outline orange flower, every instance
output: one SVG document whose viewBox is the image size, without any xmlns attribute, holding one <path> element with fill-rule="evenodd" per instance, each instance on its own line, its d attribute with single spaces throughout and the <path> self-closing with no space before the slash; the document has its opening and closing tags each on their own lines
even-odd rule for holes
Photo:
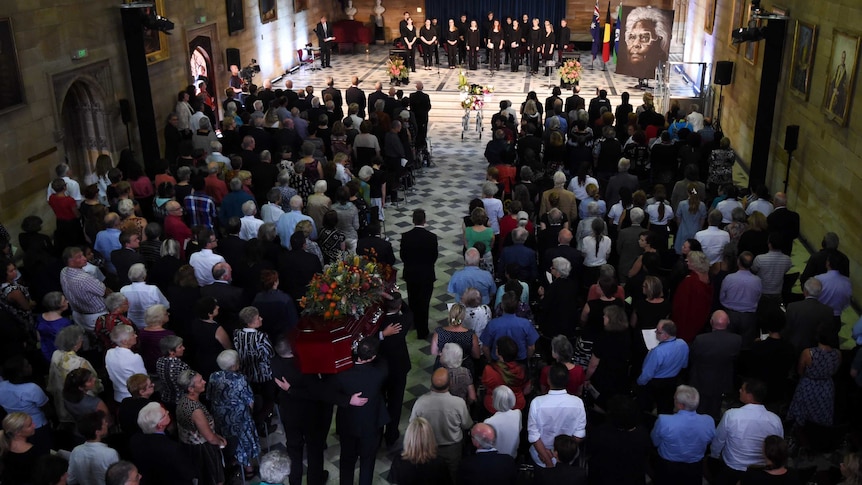
<svg viewBox="0 0 862 485">
<path fill-rule="evenodd" d="M 332 315 L 330 311 L 325 311 L 323 315 L 325 319 L 327 319 L 331 318 Z"/>
</svg>

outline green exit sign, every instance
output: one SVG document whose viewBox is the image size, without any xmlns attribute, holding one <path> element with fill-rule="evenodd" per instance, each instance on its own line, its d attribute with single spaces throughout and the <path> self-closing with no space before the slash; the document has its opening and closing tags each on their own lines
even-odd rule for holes
<svg viewBox="0 0 862 485">
<path fill-rule="evenodd" d="M 73 60 L 77 60 L 85 58 L 88 56 L 88 50 L 86 49 L 79 49 L 77 50 L 72 52 L 72 58 Z"/>
</svg>

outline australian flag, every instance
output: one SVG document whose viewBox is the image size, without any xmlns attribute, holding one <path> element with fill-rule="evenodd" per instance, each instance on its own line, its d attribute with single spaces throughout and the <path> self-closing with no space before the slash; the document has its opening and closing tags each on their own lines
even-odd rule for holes
<svg viewBox="0 0 862 485">
<path fill-rule="evenodd" d="M 590 30 L 592 37 L 592 57 L 594 61 L 600 51 L 601 47 L 601 31 L 599 23 L 599 9 L 598 0 L 596 0 L 592 21 L 590 26 Z"/>
</svg>

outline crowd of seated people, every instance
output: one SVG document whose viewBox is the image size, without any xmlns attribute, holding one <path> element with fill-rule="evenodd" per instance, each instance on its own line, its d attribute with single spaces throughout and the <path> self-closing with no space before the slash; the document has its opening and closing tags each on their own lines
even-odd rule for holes
<svg viewBox="0 0 862 485">
<path fill-rule="evenodd" d="M 410 100 L 378 90 L 338 119 L 330 82 L 321 101 L 309 85 L 302 95 L 265 89 L 229 104 L 220 139 L 196 148 L 190 132 L 209 131 L 203 117 L 189 116 L 187 131 L 172 114 L 166 129 L 173 156 L 158 163 L 152 181 L 126 152 L 116 165 L 102 157 L 97 182 L 80 189 L 64 164 L 50 184 L 48 201 L 59 222 L 53 237 L 41 233 L 41 219 L 27 218 L 19 242 L 24 259 L 15 259 L 3 228 L 0 407 L 6 412 L 0 444 L 3 483 L 32 483 L 28 472 L 48 470 L 49 449 L 69 450 L 69 483 L 108 483 L 115 467 L 128 476 L 135 467 L 146 483 L 224 483 L 234 472 L 249 479 L 265 470 L 260 443 L 280 414 L 291 462 L 289 483 L 300 484 L 305 460 L 309 484 L 326 483 L 323 455 L 335 405 L 341 448 L 340 483 L 352 483 L 357 460 L 361 485 L 370 484 L 380 438 L 397 458 L 391 479 L 397 484 L 422 483 L 428 472 L 444 483 L 480 483 L 483 469 L 491 466 L 505 483 L 514 483 L 520 460 L 538 483 L 654 483 L 762 483 L 763 473 L 794 484 L 787 457 L 829 432 L 848 432 L 854 447 L 859 444 L 860 353 L 839 349 L 840 316 L 850 301 L 849 262 L 830 232 L 803 272 L 801 297 L 786 290 L 792 241 L 799 236 L 799 216 L 787 208 L 786 195 L 761 188 L 741 197 L 726 169 L 730 143 L 706 122 L 665 135 L 666 119 L 685 119 L 677 112 L 658 114 L 647 96 L 642 107 L 619 106 L 617 120 L 604 93 L 566 114 L 569 100 L 551 99 L 543 118 L 533 92 L 519 114 L 502 102 L 485 180 L 463 223 L 464 266 L 447 284 L 455 300 L 446 322 L 432 332 L 432 354 L 439 356 L 428 393 L 415 402 L 403 440 L 398 428 L 410 361 L 405 338 L 419 310 L 391 294 L 379 334 L 358 342 L 353 369 L 330 377 L 300 374 L 287 335 L 298 325 L 298 303 L 313 275 L 354 250 L 396 264 L 391 244 L 380 236 L 384 207 L 401 188 L 401 171 L 416 155 L 417 118 Z M 848 483 L 860 482 L 859 455 L 847 454 L 842 470 Z"/>
</svg>

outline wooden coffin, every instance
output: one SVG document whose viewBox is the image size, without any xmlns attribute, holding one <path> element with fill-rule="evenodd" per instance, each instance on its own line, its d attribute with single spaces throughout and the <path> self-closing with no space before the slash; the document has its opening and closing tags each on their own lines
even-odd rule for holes
<svg viewBox="0 0 862 485">
<path fill-rule="evenodd" d="M 351 317 L 332 320 L 326 320 L 319 316 L 302 316 L 299 322 L 295 336 L 293 348 L 297 358 L 301 372 L 313 374 L 335 374 L 350 368 L 353 364 L 353 353 L 359 341 L 370 335 L 377 335 L 384 311 L 378 306 L 374 306 L 360 318 Z"/>
</svg>

